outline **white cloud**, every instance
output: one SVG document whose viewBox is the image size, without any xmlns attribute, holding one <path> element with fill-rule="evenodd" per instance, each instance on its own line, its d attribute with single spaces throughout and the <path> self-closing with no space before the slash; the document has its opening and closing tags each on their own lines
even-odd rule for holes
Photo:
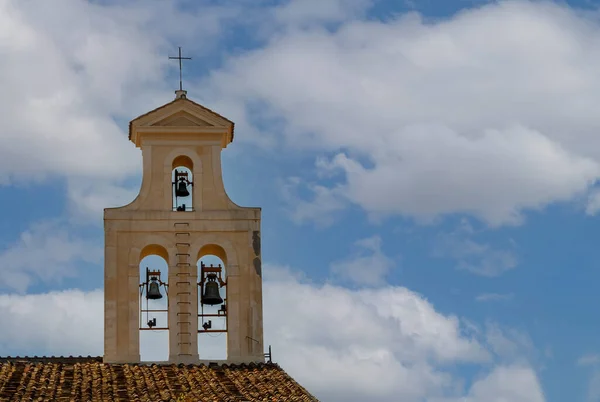
<svg viewBox="0 0 600 402">
<path fill-rule="evenodd" d="M 590 402 L 596 402 L 600 400 L 600 370 L 598 369 L 598 365 L 600 362 L 600 355 L 591 353 L 579 357 L 576 363 L 578 366 L 591 368 L 591 373 L 588 381 L 587 388 L 587 393 L 586 400 Z"/>
<path fill-rule="evenodd" d="M 411 17 L 385 23 L 354 21 L 331 34 L 323 30 L 291 30 L 262 50 L 229 60 L 224 72 L 213 75 L 213 103 L 228 106 L 217 110 L 251 127 L 243 101 L 266 100 L 264 114 L 287 119 L 284 132 L 289 143 L 336 151 L 337 156 L 316 167 L 341 171 L 347 179 L 339 186 L 309 185 L 318 203 L 298 202 L 296 220 L 325 219 L 351 201 L 372 212 L 409 214 L 423 219 L 457 211 L 475 214 L 492 224 L 519 223 L 522 208 L 536 208 L 585 190 L 598 173 L 593 134 L 585 129 L 595 122 L 594 98 L 599 92 L 579 65 L 595 65 L 596 53 L 588 47 L 573 57 L 558 57 L 569 47 L 560 42 L 578 20 L 556 7 L 508 4 L 463 14 L 455 21 L 426 25 Z M 67 176 L 70 199 L 79 216 L 125 201 L 132 193 L 118 184 L 139 169 L 139 154 L 114 119 L 131 118 L 171 98 L 163 85 L 166 37 L 198 38 L 197 26 L 214 35 L 220 28 L 212 13 L 205 13 L 206 24 L 180 23 L 199 21 L 169 8 L 105 7 L 82 1 L 21 3 L 0 0 L 0 44 L 11 56 L 0 58 L 3 118 L 0 127 L 0 183 L 6 184 L 23 177 L 41 179 L 48 175 Z M 456 316 L 441 314 L 421 296 L 401 286 L 353 291 L 335 286 L 314 286 L 285 271 L 264 282 L 266 343 L 273 343 L 275 360 L 310 390 L 331 400 L 417 400 L 461 394 L 458 380 L 446 367 L 462 363 L 492 363 L 492 355 L 513 356 L 515 340 L 504 333 L 478 337 L 468 332 Z M 22 354 L 102 354 L 102 291 L 69 290 L 38 295 L 0 295 L 0 318 L 12 326 L 0 334 L 1 349 Z M 0 254 L 3 285 L 23 292 L 35 279 L 49 280 L 72 274 L 76 261 L 97 262 L 102 251 L 86 241 L 72 238 L 60 225 L 32 226 L 13 247 Z M 526 366 L 499 366 L 473 385 L 464 400 L 482 402 L 489 394 L 514 400 L 543 401 L 535 372 Z M 313 21 L 339 22 L 340 2 L 331 2 L 318 9 L 296 2 L 278 10 L 280 22 L 308 26 Z M 589 24 L 573 30 L 575 36 L 585 29 L 585 38 L 595 38 L 595 27 Z M 360 14 L 364 2 L 358 0 L 353 7 L 343 18 Z M 552 66 L 553 74 L 530 74 L 540 66 Z M 549 41 L 531 50 L 532 34 Z M 155 349 L 156 339 L 143 344 L 143 354 Z M 483 254 L 478 243 L 472 249 L 468 256 Z M 564 98 L 577 100 L 565 106 Z"/>
<path fill-rule="evenodd" d="M 68 181 L 68 185 L 67 196 L 72 207 L 70 211 L 73 223 L 94 223 L 100 226 L 103 222 L 103 212 L 105 208 L 118 207 L 126 205 L 132 202 L 138 194 L 140 187 L 130 188 L 120 185 L 116 185 L 109 181 L 96 181 L 90 182 L 86 180 L 78 180 L 74 179 Z"/>
<path fill-rule="evenodd" d="M 587 354 L 582 356 L 577 360 L 577 364 L 581 366 L 592 366 L 597 365 L 600 361 L 600 355 L 596 354 Z"/>
<path fill-rule="evenodd" d="M 149 5 L 145 2 L 104 4 L 82 0 L 56 0 L 51 3 L 40 1 L 29 2 L 2 0 L 0 6 L 0 85 L 3 89 L 0 98 L 3 117 L 0 123 L 0 185 L 9 185 L 19 179 L 36 180 L 59 177 L 68 179 L 70 200 L 80 219 L 91 207 L 95 213 L 100 212 L 98 198 L 125 200 L 134 189 L 122 186 L 121 181 L 139 174 L 141 165 L 141 153 L 127 138 L 122 120 L 129 120 L 173 99 L 172 89 L 177 87 L 174 79 L 169 86 L 165 80 L 168 71 L 177 67 L 166 56 L 177 49 L 168 42 L 175 39 L 179 44 L 190 44 L 196 58 L 201 58 L 221 33 L 223 21 L 234 17 L 241 11 L 239 6 L 223 7 L 204 4 L 200 13 L 178 10 L 174 2 L 160 2 Z"/>
<path fill-rule="evenodd" d="M 318 25 L 323 23 L 336 22 L 341 22 L 351 18 L 363 15 L 364 11 L 371 5 L 372 0 L 329 0 L 325 1 L 319 0 L 292 0 L 271 10 L 275 21 L 283 24 L 288 28 L 294 28 L 305 25 Z"/>
<path fill-rule="evenodd" d="M 330 270 L 334 276 L 343 280 L 348 280 L 360 286 L 371 286 L 385 284 L 384 280 L 389 271 L 394 265 L 394 261 L 383 253 L 381 249 L 381 244 L 382 240 L 378 235 L 356 241 L 355 244 L 355 251 L 347 258 L 343 260 L 333 262 L 330 266 Z"/>
<path fill-rule="evenodd" d="M 587 395 L 587 401 L 592 402 L 596 402 L 600 400 L 600 370 L 594 370 L 591 376 L 588 384 Z"/>
<path fill-rule="evenodd" d="M 477 295 L 475 299 L 477 301 L 483 302 L 490 301 L 506 301 L 513 300 L 514 298 L 514 294 L 512 293 L 508 293 L 504 294 L 500 293 L 484 293 Z"/>
<path fill-rule="evenodd" d="M 82 263 L 98 264 L 102 261 L 103 251 L 96 241 L 87 240 L 75 237 L 60 222 L 49 221 L 34 224 L 27 230 L 20 235 L 17 241 L 4 250 L 0 251 L 0 288 L 6 288 L 23 292 L 35 282 L 40 281 L 47 283 L 60 283 L 62 278 L 76 276 L 78 272 L 76 266 Z"/>
<path fill-rule="evenodd" d="M 78 290 L 64 290 L 50 293 L 21 295 L 11 294 L 0 295 L 0 320 L 11 325 L 5 325 L 0 334 L 0 347 L 3 355 L 39 355 L 101 355 L 103 346 L 103 331 L 104 321 L 103 316 L 104 292 L 100 290 L 85 292 Z"/>
<path fill-rule="evenodd" d="M 503 328 L 495 323 L 487 323 L 485 333 L 486 343 L 491 351 L 501 360 L 507 363 L 519 363 L 523 365 L 533 361 L 536 353 L 533 343 L 528 334 L 520 330 L 513 328 Z"/>
<path fill-rule="evenodd" d="M 587 388 L 587 393 L 586 400 L 590 402 L 595 402 L 600 401 L 600 371 L 599 367 L 600 359 L 600 355 L 596 354 L 589 353 L 579 357 L 576 363 L 578 366 L 590 368 L 591 373 L 588 381 Z"/>
<path fill-rule="evenodd" d="M 428 400 L 428 402 L 534 402 L 544 402 L 545 398 L 540 384 L 536 374 L 530 367 L 515 365 L 509 366 L 498 366 L 490 373 L 485 377 L 475 382 L 470 389 L 468 395 L 460 398 L 436 398 Z"/>
<path fill-rule="evenodd" d="M 331 221 L 330 215 L 352 202 L 379 216 L 402 214 L 425 220 L 455 212 L 470 213 L 493 225 L 520 223 L 523 211 L 583 194 L 600 173 L 594 128 L 597 83 L 589 68 L 600 55 L 595 49 L 596 24 L 557 5 L 503 2 L 459 14 L 451 20 L 425 24 L 412 14 L 381 22 L 360 20 L 371 1 L 355 0 L 348 4 L 335 0 L 325 2 L 292 1 L 265 11 L 268 25 L 284 24 L 287 28 L 273 37 L 264 48 L 232 56 L 209 80 L 192 88 L 251 134 L 262 133 L 262 143 L 275 134 L 249 123 L 266 116 L 285 123 L 281 129 L 288 143 L 332 151 L 337 155 L 326 162 L 344 174 L 337 185 L 309 184 L 316 199 L 296 201 L 295 220 Z M 83 1 L 57 1 L 51 5 L 6 1 L 1 3 L 0 42 L 11 57 L 1 57 L 3 96 L 0 101 L 5 117 L 0 124 L 0 183 L 7 184 L 21 178 L 39 180 L 51 176 L 67 176 L 70 182 L 97 182 L 119 193 L 136 191 L 119 185 L 119 180 L 138 174 L 140 153 L 126 139 L 116 120 L 129 119 L 171 98 L 163 82 L 167 67 L 168 41 L 174 38 L 190 44 L 199 52 L 205 51 L 195 38 L 218 38 L 222 24 L 242 14 L 245 6 L 222 7 L 202 5 L 202 12 L 181 13 L 170 2 L 149 7 L 142 3 L 100 5 Z M 256 8 L 248 6 L 253 16 L 246 24 L 257 23 Z M 338 29 L 321 29 L 331 22 L 342 24 Z M 592 200 L 587 212 L 596 211 Z"/>
<path fill-rule="evenodd" d="M 496 340 L 489 344 L 488 335 L 467 325 L 463 326 L 456 317 L 441 314 L 421 296 L 403 287 L 388 287 L 366 290 L 349 290 L 341 287 L 313 285 L 299 278 L 296 272 L 267 265 L 264 270 L 267 276 L 264 287 L 265 346 L 272 344 L 274 360 L 300 383 L 322 400 L 337 401 L 451 401 L 487 402 L 489 395 L 513 401 L 544 401 L 535 372 L 524 364 L 510 363 L 510 354 L 502 353 L 502 364 L 490 367 L 492 354 L 513 349 L 497 347 L 500 343 Z M 36 295 L 0 295 L 0 321 L 12 323 L 0 335 L 0 347 L 5 355 L 102 355 L 103 313 L 103 291 L 82 292 L 75 289 Z M 462 379 L 447 368 L 462 364 L 483 364 L 486 375 L 475 382 L 466 395 L 461 390 Z M 142 354 L 146 360 L 162 359 L 167 353 L 158 346 L 166 344 L 166 334 L 155 334 L 142 340 Z M 207 353 L 212 353 L 222 339 L 207 339 L 203 344 Z M 501 330 L 505 345 L 517 342 L 507 331 Z"/>
<path fill-rule="evenodd" d="M 0 65 L 4 72 L 0 81 L 5 90 L 0 102 L 6 117 L 1 123 L 0 149 L 2 149 L 0 169 L 5 177 L 21 177 L 25 175 L 57 174 L 78 177 L 120 177 L 137 166 L 139 157 L 111 116 L 131 110 L 130 90 L 149 95 L 142 87 L 151 83 L 156 89 L 158 80 L 162 78 L 160 61 L 153 51 L 155 38 L 141 33 L 139 19 L 129 20 L 133 13 L 125 8 L 111 9 L 81 1 L 59 1 L 51 5 L 4 1 L 0 5 L 0 25 L 6 27 L 0 37 L 5 52 Z"/>
<path fill-rule="evenodd" d="M 471 240 L 466 240 L 462 243 L 453 243 L 452 256 L 459 260 L 458 268 L 463 269 L 478 275 L 492 277 L 500 275 L 506 271 L 515 268 L 517 264 L 517 260 L 511 251 L 503 250 L 498 250 L 487 244 L 483 244 L 477 243 Z"/>
<path fill-rule="evenodd" d="M 467 221 L 463 220 L 459 226 L 455 231 L 448 233 L 440 233 L 436 239 L 433 252 L 435 257 L 455 259 L 457 263 L 457 269 L 462 269 L 477 275 L 488 277 L 496 277 L 504 273 L 517 267 L 518 261 L 514 248 L 514 243 L 511 239 L 511 248 L 501 248 L 474 240 L 477 233 L 470 225 Z"/>
<path fill-rule="evenodd" d="M 330 189 L 320 185 L 307 184 L 297 177 L 291 177 L 280 184 L 280 191 L 283 198 L 287 205 L 286 207 L 293 221 L 297 223 L 303 223 L 309 221 L 314 221 L 318 227 L 325 227 L 331 225 L 341 210 L 345 207 L 345 203 Z M 313 199 L 309 202 L 303 200 L 299 195 L 300 189 L 305 189 L 313 195 Z"/>
<path fill-rule="evenodd" d="M 596 189 L 595 189 L 591 191 L 590 192 L 587 199 L 587 203 L 585 209 L 586 214 L 593 216 L 597 214 L 600 209 L 600 190 Z"/>
<path fill-rule="evenodd" d="M 265 281 L 265 343 L 272 343 L 275 359 L 302 384 L 323 400 L 358 401 L 420 400 L 426 396 L 442 393 L 453 387 L 453 379 L 450 374 L 438 368 L 437 364 L 488 361 L 489 356 L 480 343 L 464 334 L 456 317 L 440 315 L 423 297 L 404 288 L 392 287 L 354 291 L 330 285 L 317 286 L 301 282 L 288 275 Z M 277 268 L 266 265 L 265 273 Z"/>
<path fill-rule="evenodd" d="M 103 316 L 104 302 L 104 293 L 102 289 L 85 292 L 77 289 L 69 289 L 47 293 L 22 295 L 12 294 L 0 295 L 0 320 L 7 324 L 0 335 L 0 348 L 2 355 L 39 356 L 75 356 L 80 355 L 103 356 L 104 320 Z M 149 361 L 159 361 L 168 359 L 168 351 L 161 350 L 160 347 L 168 347 L 168 334 L 164 331 L 147 331 L 142 334 L 140 345 L 142 357 Z"/>
<path fill-rule="evenodd" d="M 268 46 L 230 58 L 221 70 L 212 74 L 207 84 L 215 101 L 239 113 L 245 106 L 260 103 L 266 116 L 281 116 L 285 127 L 277 127 L 288 145 L 336 153 L 329 163 L 343 173 L 344 180 L 320 189 L 319 199 L 327 198 L 324 189 L 335 189 L 329 197 L 355 203 L 371 213 L 407 215 L 423 220 L 457 212 L 475 216 L 491 225 L 517 224 L 523 221 L 523 212 L 584 194 L 599 176 L 600 141 L 596 133 L 599 122 L 593 105 L 600 101 L 600 81 L 590 67 L 600 63 L 600 31 L 596 20 L 551 3 L 504 1 L 461 12 L 450 19 L 424 23 L 415 13 L 384 21 L 351 20 L 334 31 L 319 28 L 292 30 L 269 41 Z"/>
</svg>

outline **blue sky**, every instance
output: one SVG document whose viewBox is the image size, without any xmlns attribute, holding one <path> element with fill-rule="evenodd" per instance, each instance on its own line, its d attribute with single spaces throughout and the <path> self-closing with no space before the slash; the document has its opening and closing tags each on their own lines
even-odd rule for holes
<svg viewBox="0 0 600 402">
<path fill-rule="evenodd" d="M 600 175 L 600 125 L 596 105 L 600 104 L 600 19 L 595 1 L 407 1 L 343 0 L 126 2 L 61 0 L 52 3 L 0 0 L 0 107 L 0 320 L 14 324 L 0 335 L 0 355 L 102 355 L 103 208 L 126 204 L 136 196 L 141 180 L 141 154 L 127 139 L 127 121 L 171 100 L 178 83 L 177 63 L 168 60 L 180 47 L 194 60 L 184 63 L 184 85 L 189 97 L 236 122 L 235 142 L 223 152 L 223 174 L 228 195 L 239 205 L 261 207 L 265 289 L 265 340 L 273 346 L 277 363 L 323 401 L 427 401 L 431 402 L 534 401 L 600 401 L 600 327 L 596 318 L 600 278 L 598 252 L 600 196 L 596 183 Z M 141 352 L 147 354 L 158 347 L 150 341 Z"/>
</svg>

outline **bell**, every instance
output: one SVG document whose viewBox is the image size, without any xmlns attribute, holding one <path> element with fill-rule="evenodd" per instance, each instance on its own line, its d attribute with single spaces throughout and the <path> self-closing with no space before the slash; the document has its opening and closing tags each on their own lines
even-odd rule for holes
<svg viewBox="0 0 600 402">
<path fill-rule="evenodd" d="M 156 300 L 157 299 L 161 299 L 162 297 L 161 293 L 160 292 L 156 277 L 152 277 L 149 286 L 146 297 L 148 299 Z"/>
<path fill-rule="evenodd" d="M 187 189 L 187 185 L 183 179 L 177 183 L 176 194 L 177 197 L 186 197 L 190 195 L 190 194 Z"/>
<path fill-rule="evenodd" d="M 216 275 L 210 273 L 207 277 L 208 281 L 205 286 L 205 290 L 202 299 L 202 304 L 211 305 L 215 305 L 223 303 L 223 299 L 221 297 L 219 293 L 219 285 L 216 281 Z"/>
</svg>

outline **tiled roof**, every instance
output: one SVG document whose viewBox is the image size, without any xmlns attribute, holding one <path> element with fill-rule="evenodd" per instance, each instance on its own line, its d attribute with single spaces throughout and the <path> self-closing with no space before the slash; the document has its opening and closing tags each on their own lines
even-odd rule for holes
<svg viewBox="0 0 600 402">
<path fill-rule="evenodd" d="M 225 402 L 258 401 L 294 401 L 311 402 L 317 400 L 289 376 L 276 364 L 270 363 L 210 366 L 200 365 L 182 365 L 106 364 L 102 363 L 102 358 L 83 357 L 55 358 L 17 358 L 0 358 L 0 401 L 198 401 Z"/>
</svg>

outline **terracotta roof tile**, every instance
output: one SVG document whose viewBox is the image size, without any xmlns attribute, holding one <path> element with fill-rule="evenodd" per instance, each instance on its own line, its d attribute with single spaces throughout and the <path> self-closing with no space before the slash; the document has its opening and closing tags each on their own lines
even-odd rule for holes
<svg viewBox="0 0 600 402">
<path fill-rule="evenodd" d="M 239 402 L 244 401 L 293 401 L 312 402 L 317 400 L 282 370 L 278 365 L 270 363 L 213 366 L 197 365 L 185 365 L 103 364 L 102 358 L 82 357 L 54 358 L 56 357 L 12 358 L 0 358 L 0 401 L 137 401 L 141 402 L 158 401 L 174 401 L 184 395 L 186 401 Z"/>
</svg>

